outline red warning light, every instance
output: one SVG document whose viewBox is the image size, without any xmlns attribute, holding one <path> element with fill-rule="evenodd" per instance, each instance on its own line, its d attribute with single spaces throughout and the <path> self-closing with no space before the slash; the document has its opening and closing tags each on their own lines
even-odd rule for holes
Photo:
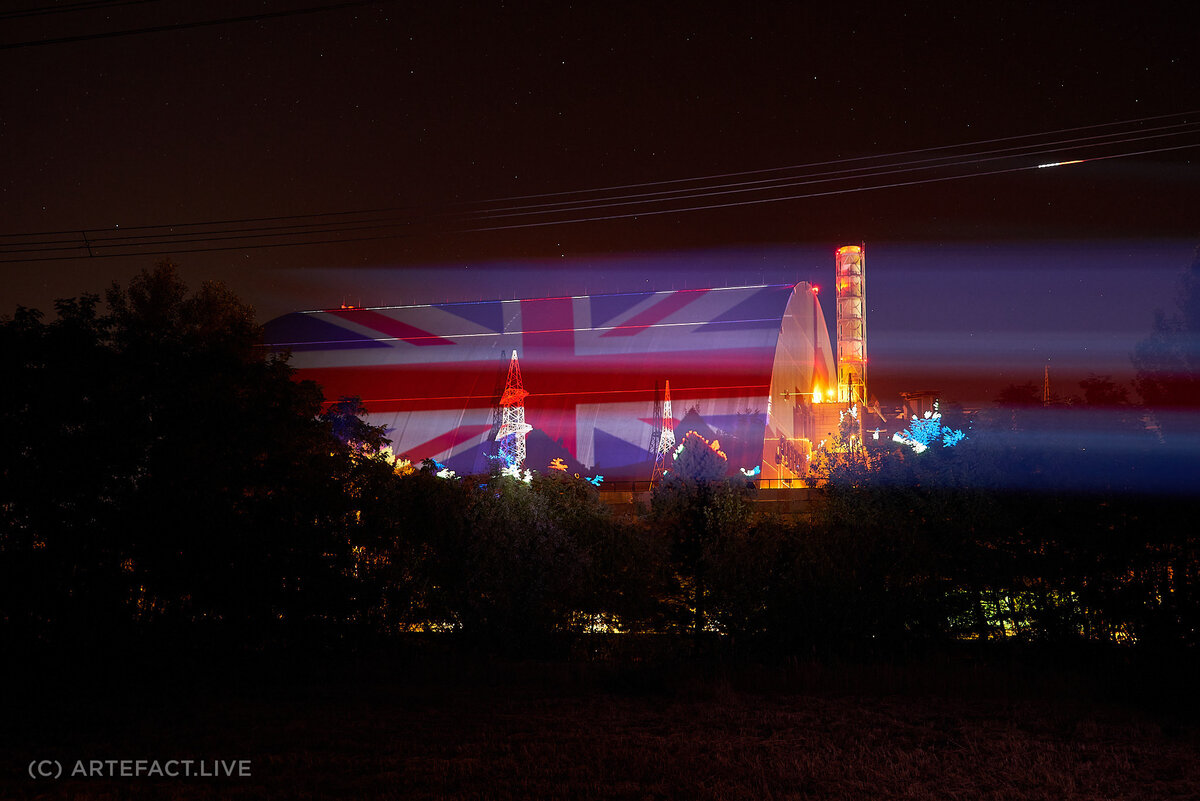
<svg viewBox="0 0 1200 801">
<path fill-rule="evenodd" d="M 819 286 L 814 285 L 811 287 L 811 291 L 816 295 L 819 291 Z"/>
</svg>

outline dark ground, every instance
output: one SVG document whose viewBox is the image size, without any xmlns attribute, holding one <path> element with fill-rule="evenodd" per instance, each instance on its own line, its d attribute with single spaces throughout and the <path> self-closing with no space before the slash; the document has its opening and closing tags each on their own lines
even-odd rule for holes
<svg viewBox="0 0 1200 801">
<path fill-rule="evenodd" d="M 745 799 L 856 798 L 1149 799 L 1200 797 L 1200 733 L 1185 664 L 1123 654 L 944 653 L 882 663 L 867 660 L 758 664 L 659 658 L 648 661 L 513 663 L 460 652 L 418 651 L 300 658 L 297 654 L 216 658 L 195 653 L 169 661 L 139 657 L 66 660 L 40 657 L 24 665 L 5 695 L 4 759 L 0 797 L 96 799 L 320 798 L 513 799 Z M 27 774 L 30 759 L 59 759 L 69 773 L 76 759 L 187 759 L 250 759 L 251 778 L 224 779 L 88 778 L 32 781 Z"/>
</svg>

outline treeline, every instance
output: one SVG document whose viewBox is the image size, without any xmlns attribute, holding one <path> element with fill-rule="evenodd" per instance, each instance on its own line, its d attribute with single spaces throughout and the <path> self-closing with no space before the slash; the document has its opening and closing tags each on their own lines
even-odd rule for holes
<svg viewBox="0 0 1200 801">
<path fill-rule="evenodd" d="M 192 295 L 167 264 L 107 292 L 107 311 L 94 294 L 56 303 L 57 318 L 46 323 L 38 311 L 22 308 L 0 325 L 0 367 L 8 390 L 0 395 L 0 428 L 3 432 L 0 496 L 0 616 L 13 633 L 104 639 L 131 626 L 220 625 L 230 629 L 258 625 L 267 620 L 301 620 L 350 610 L 330 608 L 331 598 L 349 599 L 345 534 L 352 517 L 350 461 L 322 416 L 322 396 L 316 385 L 295 383 L 286 363 L 264 357 L 252 311 L 219 285 L 207 283 Z"/>
<path fill-rule="evenodd" d="M 318 386 L 295 381 L 288 365 L 261 350 L 252 311 L 217 285 L 205 285 L 192 295 L 166 263 L 106 293 L 106 311 L 94 295 L 59 303 L 52 322 L 25 308 L 0 322 L 0 364 L 13 389 L 0 396 L 0 626 L 9 645 L 45 643 L 79 648 L 124 637 L 225 643 L 244 648 L 419 636 L 523 655 L 595 651 L 643 634 L 685 650 L 772 654 L 888 653 L 967 638 L 1194 647 L 1199 633 L 1197 505 L 1189 495 L 1050 493 L 1015 489 L 985 477 L 1021 468 L 1025 455 L 987 449 L 985 435 L 917 456 L 898 447 L 875 451 L 866 462 L 831 465 L 827 485 L 806 517 L 788 522 L 759 513 L 746 483 L 723 481 L 710 448 L 687 442 L 673 472 L 637 517 L 616 517 L 593 486 L 565 475 L 441 477 L 435 464 L 413 467 L 389 454 L 379 430 L 365 425 L 353 400 L 325 406 Z"/>
</svg>

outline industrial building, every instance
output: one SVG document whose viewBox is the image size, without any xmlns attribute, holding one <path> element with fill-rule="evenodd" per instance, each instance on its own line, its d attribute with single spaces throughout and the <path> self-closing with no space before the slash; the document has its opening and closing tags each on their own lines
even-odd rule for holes
<svg viewBox="0 0 1200 801">
<path fill-rule="evenodd" d="M 836 427 L 837 411 L 861 394 L 865 380 L 865 352 L 862 347 L 861 249 L 852 245 L 858 261 L 839 257 L 839 339 L 847 339 L 854 362 L 837 364 L 815 286 L 807 283 L 370 308 L 345 308 L 291 313 L 266 324 L 267 345 L 278 352 L 290 351 L 300 377 L 320 383 L 328 400 L 357 395 L 368 410 L 370 423 L 384 426 L 396 452 L 415 461 L 432 457 L 460 474 L 486 472 L 497 457 L 502 418 L 513 410 L 500 408 L 514 353 L 519 357 L 525 427 L 529 429 L 525 467 L 546 473 L 554 460 L 576 472 L 604 475 L 606 481 L 649 481 L 664 428 L 691 429 L 719 442 L 728 459 L 730 475 L 755 475 L 764 483 L 800 484 L 813 448 Z M 669 381 L 671 415 L 664 423 L 664 394 Z M 843 307 L 858 323 L 841 323 Z"/>
</svg>

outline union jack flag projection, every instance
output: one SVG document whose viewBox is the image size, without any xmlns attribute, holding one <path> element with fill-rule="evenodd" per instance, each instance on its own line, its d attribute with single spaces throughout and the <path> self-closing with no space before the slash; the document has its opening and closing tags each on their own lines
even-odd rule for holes
<svg viewBox="0 0 1200 801">
<path fill-rule="evenodd" d="M 723 436 L 722 447 L 730 453 L 730 471 L 762 465 L 766 475 L 779 438 L 798 436 L 796 403 L 816 385 L 827 389 L 836 375 L 825 321 L 810 285 L 799 284 L 301 312 L 278 317 L 265 326 L 268 347 L 290 353 L 300 378 L 318 381 L 329 401 L 344 396 L 361 396 L 372 424 L 385 426 L 395 452 L 416 460 L 436 458 L 461 474 L 487 469 L 486 453 L 495 451 L 495 411 L 513 350 L 519 351 L 526 398 L 525 419 L 532 428 L 527 467 L 545 472 L 549 465 L 534 462 L 536 437 L 585 467 L 611 478 L 648 480 L 653 467 L 654 387 L 669 379 L 680 433 L 687 430 L 686 418 L 707 435 Z"/>
</svg>

